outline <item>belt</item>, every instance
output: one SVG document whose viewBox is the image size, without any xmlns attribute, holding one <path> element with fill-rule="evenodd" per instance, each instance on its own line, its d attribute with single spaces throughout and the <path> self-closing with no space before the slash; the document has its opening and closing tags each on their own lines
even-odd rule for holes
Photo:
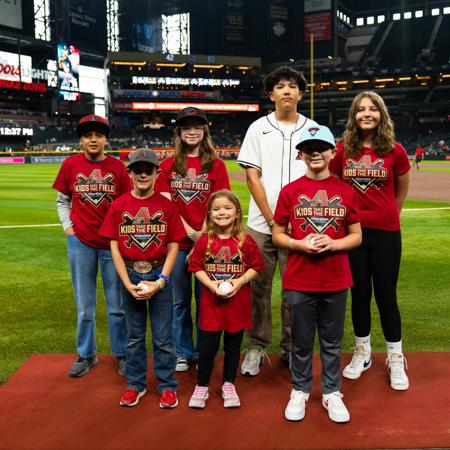
<svg viewBox="0 0 450 450">
<path fill-rule="evenodd" d="M 139 261 L 125 260 L 125 263 L 126 267 L 133 268 L 136 272 L 141 273 L 146 273 L 150 272 L 155 268 L 159 267 L 163 265 L 165 261 L 165 256 L 161 258 L 156 260 L 148 261 Z"/>
</svg>

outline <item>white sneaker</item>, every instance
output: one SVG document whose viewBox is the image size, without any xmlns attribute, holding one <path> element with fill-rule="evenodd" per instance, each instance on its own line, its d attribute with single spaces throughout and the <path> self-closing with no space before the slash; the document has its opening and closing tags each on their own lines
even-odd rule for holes
<svg viewBox="0 0 450 450">
<path fill-rule="evenodd" d="M 303 419 L 305 415 L 306 404 L 309 398 L 309 393 L 305 393 L 305 392 L 292 389 L 289 402 L 285 410 L 285 419 L 292 421 L 299 421 Z"/>
<path fill-rule="evenodd" d="M 386 364 L 388 364 L 388 368 L 390 376 L 391 387 L 396 390 L 407 390 L 409 387 L 409 381 L 407 376 L 405 372 L 405 365 L 407 368 L 407 363 L 406 359 L 403 354 L 395 353 L 390 353 L 387 358 Z"/>
<path fill-rule="evenodd" d="M 361 375 L 362 372 L 370 368 L 372 363 L 371 357 L 371 353 L 365 350 L 365 347 L 362 345 L 358 345 L 360 346 L 355 347 L 351 362 L 344 368 L 343 373 L 343 377 L 350 379 L 358 379 Z"/>
<path fill-rule="evenodd" d="M 189 401 L 188 407 L 195 408 L 203 409 L 205 406 L 209 395 L 208 391 L 208 387 L 200 386 L 196 385 L 195 389 Z"/>
<path fill-rule="evenodd" d="M 350 421 L 350 414 L 342 400 L 343 396 L 338 390 L 334 392 L 329 394 L 324 394 L 322 398 L 322 404 L 324 408 L 328 411 L 328 415 L 331 420 L 338 423 L 342 423 Z"/>
<path fill-rule="evenodd" d="M 225 382 L 222 387 L 222 396 L 224 400 L 224 407 L 227 408 L 236 408 L 241 406 L 240 400 L 235 388 L 234 384 L 229 382 Z"/>
<path fill-rule="evenodd" d="M 261 350 L 256 349 L 252 349 L 247 351 L 247 353 L 241 365 L 241 374 L 247 376 L 255 376 L 259 374 L 260 368 L 264 361 L 265 351 L 261 349 Z"/>
</svg>

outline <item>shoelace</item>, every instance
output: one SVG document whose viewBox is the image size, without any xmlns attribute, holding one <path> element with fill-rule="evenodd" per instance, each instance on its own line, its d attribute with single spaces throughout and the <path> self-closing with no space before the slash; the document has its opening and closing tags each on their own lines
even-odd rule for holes
<svg viewBox="0 0 450 450">
<path fill-rule="evenodd" d="M 364 363 L 366 356 L 366 352 L 364 351 L 364 347 L 360 346 L 358 346 L 354 348 L 354 352 L 350 365 L 351 368 L 354 368 L 362 363 Z"/>
<path fill-rule="evenodd" d="M 203 386 L 196 386 L 193 396 L 196 397 L 201 397 L 201 398 L 205 397 L 207 392 L 208 392 L 208 388 Z"/>
<path fill-rule="evenodd" d="M 222 388 L 224 393 L 226 397 L 237 397 L 237 392 L 236 394 L 235 386 L 231 383 L 224 383 L 223 387 Z"/>
<path fill-rule="evenodd" d="M 388 364 L 392 376 L 398 378 L 402 378 L 404 374 L 404 370 L 405 366 L 407 369 L 407 363 L 406 358 L 402 355 L 389 355 L 386 360 L 386 364 Z"/>
<path fill-rule="evenodd" d="M 330 402 L 335 404 L 335 406 L 341 406 L 342 402 L 341 399 L 343 398 L 343 394 L 338 391 L 334 392 L 327 397 L 326 397 L 325 401 L 327 404 L 327 406 Z"/>
</svg>

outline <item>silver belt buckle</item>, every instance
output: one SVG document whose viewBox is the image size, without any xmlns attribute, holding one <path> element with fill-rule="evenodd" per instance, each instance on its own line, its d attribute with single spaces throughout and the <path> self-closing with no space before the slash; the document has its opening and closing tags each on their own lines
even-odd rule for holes
<svg viewBox="0 0 450 450">
<path fill-rule="evenodd" d="M 138 261 L 133 263 L 133 269 L 137 272 L 142 274 L 147 273 L 152 271 L 153 267 L 151 263 L 146 261 Z"/>
</svg>

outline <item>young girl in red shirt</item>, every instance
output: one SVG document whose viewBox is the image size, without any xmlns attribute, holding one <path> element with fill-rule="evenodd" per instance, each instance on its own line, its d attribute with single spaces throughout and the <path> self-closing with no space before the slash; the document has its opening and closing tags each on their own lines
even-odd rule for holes
<svg viewBox="0 0 450 450">
<path fill-rule="evenodd" d="M 342 142 L 338 142 L 336 158 L 330 163 L 330 169 L 352 187 L 356 193 L 360 209 L 363 238 L 361 247 L 348 252 L 354 284 L 352 291 L 352 316 L 356 342 L 355 349 L 351 362 L 344 368 L 343 374 L 347 379 L 358 379 L 363 372 L 371 367 L 371 344 L 370 340 L 371 322 L 370 306 L 373 288 L 387 347 L 387 361 L 390 377 L 390 386 L 396 390 L 407 390 L 410 383 L 405 372 L 406 361 L 402 349 L 401 320 L 397 300 L 396 290 L 401 258 L 401 239 L 399 215 L 408 192 L 410 164 L 405 148 L 395 141 L 393 123 L 383 99 L 374 92 L 369 91 L 360 93 L 355 97 L 349 110 L 348 119 Z"/>
<path fill-rule="evenodd" d="M 223 190 L 215 193 L 209 199 L 206 226 L 207 232 L 199 239 L 195 245 L 189 268 L 203 285 L 200 307 L 200 321 L 199 325 L 202 335 L 198 365 L 197 385 L 188 405 L 194 408 L 204 408 L 208 394 L 208 386 L 215 357 L 219 347 L 222 331 L 224 335 L 224 361 L 222 394 L 225 408 L 240 407 L 240 400 L 235 389 L 235 382 L 244 330 L 252 329 L 252 312 L 250 282 L 264 266 L 258 248 L 252 237 L 244 233 L 241 207 L 238 199 L 232 192 Z"/>
<path fill-rule="evenodd" d="M 179 251 L 172 276 L 174 295 L 173 334 L 173 342 L 177 356 L 176 371 L 188 371 L 191 360 L 198 356 L 199 335 L 196 344 L 194 344 L 192 316 L 191 311 L 192 289 L 192 276 L 187 267 L 187 260 L 194 244 L 201 236 L 207 209 L 208 199 L 213 192 L 224 189 L 230 189 L 229 179 L 224 162 L 216 156 L 210 137 L 207 118 L 202 110 L 194 107 L 189 107 L 180 111 L 177 115 L 174 132 L 175 148 L 175 155 L 164 160 L 161 164 L 161 171 L 155 185 L 155 190 L 173 201 L 180 215 L 188 237 L 180 241 Z M 196 320 L 198 333 L 198 310 L 201 293 L 201 284 L 196 280 L 194 290 L 196 304 L 197 316 Z"/>
</svg>

